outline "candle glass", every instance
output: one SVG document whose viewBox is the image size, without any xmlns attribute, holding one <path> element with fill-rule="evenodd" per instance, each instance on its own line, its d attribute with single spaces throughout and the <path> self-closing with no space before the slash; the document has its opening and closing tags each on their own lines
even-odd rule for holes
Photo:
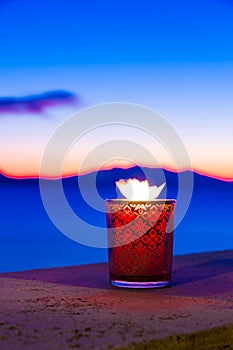
<svg viewBox="0 0 233 350">
<path fill-rule="evenodd" d="M 156 288 L 168 286 L 171 281 L 172 262 L 173 252 L 174 218 L 175 200 L 171 199 L 158 199 L 147 201 L 132 201 L 124 199 L 112 199 L 106 201 L 106 211 L 108 238 L 108 258 L 110 282 L 113 286 L 131 288 Z"/>
</svg>

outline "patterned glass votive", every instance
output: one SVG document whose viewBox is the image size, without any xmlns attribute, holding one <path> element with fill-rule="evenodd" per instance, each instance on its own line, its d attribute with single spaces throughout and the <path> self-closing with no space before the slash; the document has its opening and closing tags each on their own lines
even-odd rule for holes
<svg viewBox="0 0 233 350">
<path fill-rule="evenodd" d="M 115 286 L 119 287 L 138 288 L 155 288 L 168 286 L 171 280 L 173 245 L 174 211 L 176 201 L 172 199 L 156 199 L 148 201 L 132 201 L 125 199 L 114 199 L 110 200 L 106 200 L 108 239 L 108 251 L 109 263 L 110 283 Z"/>
</svg>

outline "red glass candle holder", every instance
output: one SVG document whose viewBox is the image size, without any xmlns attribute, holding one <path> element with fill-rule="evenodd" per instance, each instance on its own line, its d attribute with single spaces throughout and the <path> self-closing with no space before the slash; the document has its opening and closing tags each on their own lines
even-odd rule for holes
<svg viewBox="0 0 233 350">
<path fill-rule="evenodd" d="M 138 288 L 155 288 L 169 286 L 171 279 L 172 262 L 173 250 L 174 210 L 176 201 L 171 199 L 158 199 L 147 201 L 131 201 L 123 199 L 113 199 L 111 200 L 106 200 L 108 239 L 108 255 L 109 261 L 110 283 L 115 286 L 119 287 Z"/>
</svg>

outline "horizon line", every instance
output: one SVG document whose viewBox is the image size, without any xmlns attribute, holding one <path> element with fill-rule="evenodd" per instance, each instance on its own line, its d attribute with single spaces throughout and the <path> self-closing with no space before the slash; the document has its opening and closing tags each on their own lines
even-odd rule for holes
<svg viewBox="0 0 233 350">
<path fill-rule="evenodd" d="M 80 174 L 76 173 L 71 173 L 59 176 L 42 176 L 33 174 L 23 175 L 15 175 L 7 173 L 2 170 L 0 170 L 0 175 L 10 179 L 20 180 L 31 179 L 38 179 L 55 180 L 64 179 L 79 176 L 83 176 L 100 171 L 103 172 L 110 171 L 115 169 L 124 170 L 128 170 L 134 168 L 138 166 L 132 166 L 130 167 L 112 167 L 100 170 L 93 170 L 85 172 Z M 188 172 L 192 172 L 195 174 L 206 177 L 221 181 L 228 182 L 233 182 L 233 176 L 232 178 L 226 177 L 222 177 L 199 171 L 195 169 L 183 169 L 179 171 L 175 170 L 165 167 L 158 168 L 148 167 L 144 166 L 146 167 L 139 167 L 142 168 L 146 168 L 154 170 L 159 169 L 161 169 L 169 172 L 179 174 L 177 173 Z"/>
</svg>

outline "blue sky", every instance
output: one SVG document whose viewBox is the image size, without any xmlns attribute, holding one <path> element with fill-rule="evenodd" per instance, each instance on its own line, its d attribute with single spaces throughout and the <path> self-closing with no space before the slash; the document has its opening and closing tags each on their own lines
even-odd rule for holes
<svg viewBox="0 0 233 350">
<path fill-rule="evenodd" d="M 0 34 L 1 42 L 0 69 L 0 97 L 15 96 L 21 97 L 44 93 L 48 91 L 61 90 L 73 93 L 79 98 L 77 104 L 49 108 L 39 116 L 34 113 L 16 114 L 8 112 L 0 114 L 0 169 L 4 174 L 26 176 L 32 168 L 34 176 L 38 173 L 39 163 L 44 147 L 59 124 L 76 111 L 95 104 L 117 101 L 137 103 L 154 109 L 164 116 L 174 127 L 183 139 L 191 158 L 194 169 L 200 172 L 224 178 L 233 178 L 232 150 L 233 110 L 233 5 L 231 1 L 224 0 L 188 1 L 122 1 L 83 1 L 47 1 L 12 0 L 0 2 Z"/>
<path fill-rule="evenodd" d="M 86 1 L 56 0 L 48 1 L 44 0 L 36 1 L 11 0 L 2 3 L 0 9 L 1 57 L 1 65 L 7 67 L 62 65 L 120 63 L 118 64 L 137 63 L 150 63 L 221 62 L 233 62 L 233 20 L 233 4 L 229 1 L 224 0 L 158 1 L 124 1 L 90 0 Z"/>
</svg>

